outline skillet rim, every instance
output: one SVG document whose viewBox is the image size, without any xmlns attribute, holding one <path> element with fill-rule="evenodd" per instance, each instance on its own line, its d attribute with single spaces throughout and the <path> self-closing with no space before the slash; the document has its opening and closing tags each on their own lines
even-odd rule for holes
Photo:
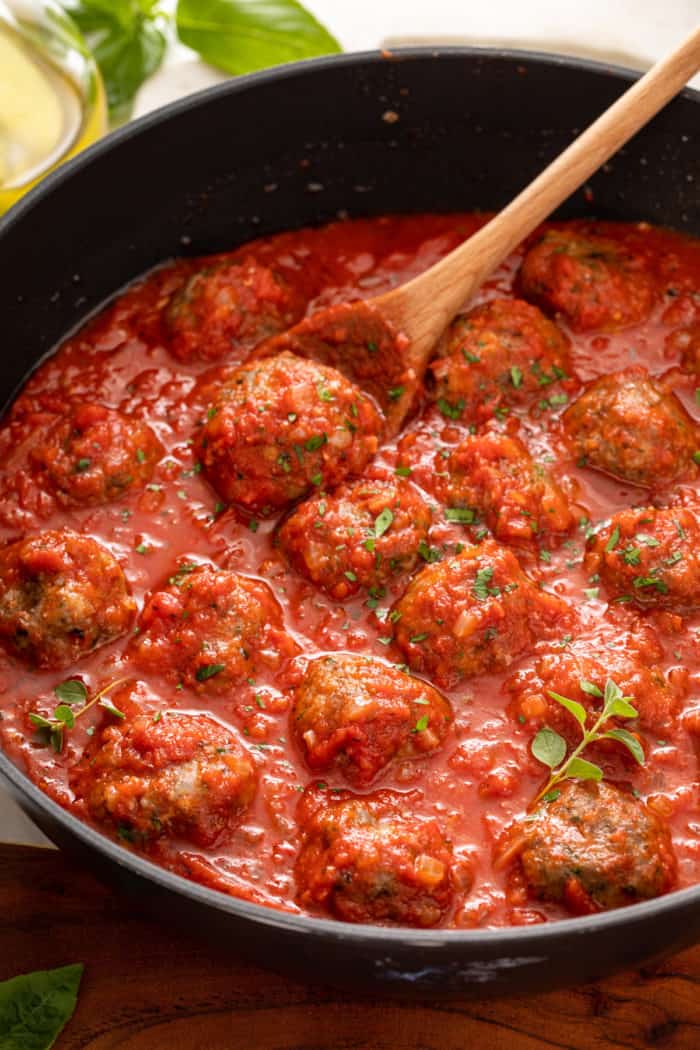
<svg viewBox="0 0 700 1050">
<path fill-rule="evenodd" d="M 552 944 L 571 937 L 595 937 L 598 932 L 617 930 L 621 935 L 627 928 L 656 921 L 700 905 L 700 883 L 651 900 L 591 915 L 568 918 L 531 926 L 510 926 L 487 929 L 426 929 L 348 923 L 332 918 L 284 911 L 231 896 L 175 874 L 120 845 L 73 815 L 41 791 L 32 780 L 0 749 L 0 774 L 23 809 L 25 800 L 83 844 L 112 863 L 158 888 L 186 897 L 194 903 L 244 920 L 250 924 L 278 928 L 288 933 L 368 947 L 373 941 L 378 948 L 446 949 L 456 960 L 459 948 L 494 947 L 502 959 L 524 952 L 540 952 L 546 957 Z M 640 71 L 605 62 L 533 50 L 463 46 L 424 46 L 392 49 L 389 54 L 378 50 L 351 52 L 300 61 L 237 77 L 175 100 L 109 133 L 48 175 L 0 218 L 0 240 L 37 205 L 76 173 L 124 142 L 147 134 L 152 127 L 176 119 L 181 113 L 208 105 L 210 101 L 249 90 L 259 84 L 282 83 L 289 79 L 321 72 L 326 68 L 419 59 L 437 61 L 444 57 L 503 59 L 516 63 L 528 62 L 595 73 L 627 85 L 641 77 Z M 700 91 L 686 87 L 678 96 L 700 105 Z"/>
</svg>

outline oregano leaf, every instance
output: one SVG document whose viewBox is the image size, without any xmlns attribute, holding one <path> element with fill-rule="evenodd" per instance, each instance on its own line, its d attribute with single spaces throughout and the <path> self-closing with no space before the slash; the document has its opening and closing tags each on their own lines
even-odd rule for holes
<svg viewBox="0 0 700 1050">
<path fill-rule="evenodd" d="M 603 771 L 599 766 L 584 759 L 577 757 L 572 760 L 567 767 L 567 776 L 574 779 L 600 781 L 603 777 Z"/>
<path fill-rule="evenodd" d="M 627 730 L 622 728 L 617 728 L 606 732 L 605 738 L 615 740 L 623 744 L 637 761 L 639 765 L 645 765 L 645 755 L 641 744 L 638 738 Z"/>
<path fill-rule="evenodd" d="M 531 743 L 531 752 L 536 759 L 551 769 L 560 764 L 566 753 L 566 744 L 563 738 L 554 730 L 549 727 L 543 727 L 538 732 Z"/>
<path fill-rule="evenodd" d="M 573 715 L 581 727 L 585 725 L 587 714 L 586 710 L 580 703 L 555 692 L 548 690 L 547 693 L 549 697 L 553 699 Z"/>
</svg>

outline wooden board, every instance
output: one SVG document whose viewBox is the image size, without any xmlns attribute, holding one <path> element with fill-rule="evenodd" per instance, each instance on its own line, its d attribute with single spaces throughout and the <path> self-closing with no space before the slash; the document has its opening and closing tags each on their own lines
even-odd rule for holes
<svg viewBox="0 0 700 1050">
<path fill-rule="evenodd" d="M 595 984 L 533 997 L 480 1002 L 429 1004 L 358 999 L 328 989 L 296 983 L 245 964 L 201 942 L 135 916 L 128 899 L 115 894 L 57 851 L 0 845 L 0 980 L 30 970 L 83 961 L 86 971 L 76 1014 L 56 1046 L 58 1050 L 395 1050 L 531 1050 L 544 1047 L 584 1050 L 613 1047 L 697 1050 L 700 1046 L 700 946 L 649 971 L 629 973 Z"/>
</svg>

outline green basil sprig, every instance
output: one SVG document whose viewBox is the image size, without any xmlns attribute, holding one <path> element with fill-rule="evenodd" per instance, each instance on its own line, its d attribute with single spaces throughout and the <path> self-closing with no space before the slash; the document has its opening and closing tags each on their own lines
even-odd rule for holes
<svg viewBox="0 0 700 1050">
<path fill-rule="evenodd" d="M 29 973 L 18 976 L 0 983 L 0 1050 L 49 1050 L 75 1011 L 78 991 L 84 968 L 82 964 L 75 964 L 56 969 Z"/>
<path fill-rule="evenodd" d="M 160 67 L 170 42 L 177 34 L 182 42 L 196 51 L 206 62 L 231 74 L 241 74 L 287 62 L 341 51 L 339 43 L 298 0 L 179 0 L 174 18 L 161 7 L 162 0 L 64 0 L 64 5 L 83 33 L 99 66 L 106 88 L 111 121 L 118 123 L 129 118 L 137 90 Z"/>
<path fill-rule="evenodd" d="M 65 6 L 83 33 L 99 67 L 105 86 L 111 120 L 116 123 L 126 120 L 130 115 L 135 95 L 142 83 L 159 68 L 164 58 L 168 41 L 168 17 L 159 9 L 160 0 L 67 0 Z"/>
</svg>

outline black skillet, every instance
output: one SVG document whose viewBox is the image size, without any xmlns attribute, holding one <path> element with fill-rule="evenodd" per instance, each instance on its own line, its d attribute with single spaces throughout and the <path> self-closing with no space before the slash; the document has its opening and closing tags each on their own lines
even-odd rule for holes
<svg viewBox="0 0 700 1050">
<path fill-rule="evenodd" d="M 416 49 L 392 55 L 348 55 L 302 63 L 240 79 L 184 99 L 119 130 L 52 175 L 0 220 L 1 329 L 0 402 L 8 400 L 39 360 L 89 312 L 128 281 L 167 257 L 228 249 L 255 236 L 337 218 L 403 211 L 498 210 L 624 89 L 634 74 L 597 64 L 529 53 L 466 49 Z M 379 993 L 437 996 L 521 993 L 596 977 L 681 948 L 700 938 L 700 886 L 613 912 L 533 927 L 467 931 L 394 929 L 353 925 L 281 913 L 232 898 L 169 874 L 85 826 L 46 797 L 1 753 L 0 774 L 24 809 L 55 843 L 74 852 L 134 897 L 134 905 L 231 944 L 232 950 L 296 976 Z M 685 91 L 559 211 L 561 215 L 650 221 L 700 235 L 700 93 Z"/>
</svg>

